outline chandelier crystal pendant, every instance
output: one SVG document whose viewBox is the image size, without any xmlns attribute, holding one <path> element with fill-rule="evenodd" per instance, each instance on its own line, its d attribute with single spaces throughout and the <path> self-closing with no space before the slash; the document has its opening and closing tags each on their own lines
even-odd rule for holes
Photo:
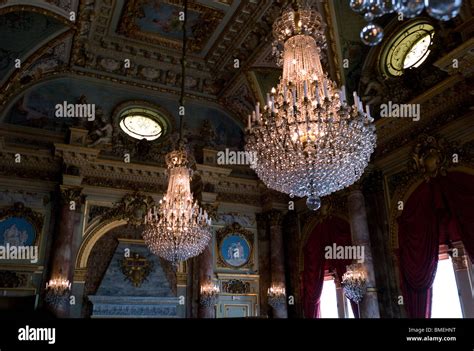
<svg viewBox="0 0 474 351">
<path fill-rule="evenodd" d="M 349 0 L 349 5 L 353 11 L 358 13 L 363 14 L 365 20 L 369 23 L 361 30 L 360 35 L 361 41 L 368 46 L 374 46 L 379 44 L 382 40 L 384 35 L 383 28 L 373 22 L 374 19 L 382 16 L 396 12 L 404 18 L 412 18 L 421 14 L 425 9 L 430 16 L 438 20 L 445 21 L 451 20 L 459 14 L 462 6 L 462 0 Z"/>
<path fill-rule="evenodd" d="M 178 148 L 166 155 L 169 179 L 167 191 L 161 201 L 159 208 L 151 208 L 145 218 L 145 228 L 143 234 L 144 240 L 151 252 L 171 262 L 176 266 L 179 262 L 198 255 L 206 248 L 211 238 L 211 221 L 206 211 L 199 207 L 198 202 L 194 201 L 190 188 L 191 170 L 188 166 L 188 160 L 183 141 L 183 128 L 185 81 L 186 26 L 188 2 L 184 0 L 183 43 L 181 66 L 182 71 L 181 78 L 180 115 L 180 120 Z"/>
<path fill-rule="evenodd" d="M 246 133 L 246 150 L 257 154 L 258 162 L 251 166 L 256 172 L 259 178 L 270 188 L 293 196 L 308 197 L 307 204 L 310 209 L 316 210 L 320 207 L 321 197 L 347 187 L 359 179 L 368 163 L 376 142 L 375 129 L 368 105 L 366 109 L 354 91 L 354 105 L 348 105 L 344 87 L 340 91 L 324 71 L 320 59 L 321 48 L 324 44 L 324 26 L 321 15 L 310 7 L 300 8 L 296 11 L 289 7 L 273 25 L 273 34 L 275 38 L 274 51 L 283 67 L 283 72 L 278 85 L 267 96 L 267 103 L 262 107 L 257 103 L 256 109 L 249 115 Z"/>
</svg>

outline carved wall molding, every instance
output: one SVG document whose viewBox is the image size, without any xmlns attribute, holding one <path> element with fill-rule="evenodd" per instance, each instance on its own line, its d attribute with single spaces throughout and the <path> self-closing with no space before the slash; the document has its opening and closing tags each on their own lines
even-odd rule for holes
<svg viewBox="0 0 474 351">
<path fill-rule="evenodd" d="M 417 123 L 408 118 L 382 118 L 376 122 L 376 126 L 378 139 L 378 145 L 373 156 L 374 160 L 388 153 L 413 140 L 420 134 L 433 134 L 443 126 L 462 116 L 469 114 L 469 102 L 472 98 L 470 91 L 470 83 L 456 75 L 448 78 L 421 96 L 409 102 L 414 104 L 418 103 L 421 104 L 422 117 Z"/>
<path fill-rule="evenodd" d="M 417 142 L 411 154 L 413 162 L 412 165 L 412 169 L 420 174 L 425 180 L 429 180 L 429 178 L 433 178 L 439 175 L 446 175 L 446 170 L 449 166 L 450 162 L 448 161 L 454 152 L 454 147 L 448 144 L 444 138 L 437 138 L 423 134 L 418 136 Z"/>
<path fill-rule="evenodd" d="M 19 288 L 26 287 L 28 284 L 28 275 L 23 273 L 19 273 L 14 271 L 1 270 L 0 273 L 0 288 Z"/>
<path fill-rule="evenodd" d="M 101 217 L 101 221 L 121 220 L 126 220 L 130 224 L 134 226 L 139 226 L 143 224 L 143 220 L 145 215 L 150 208 L 156 204 L 151 196 L 147 196 L 138 192 L 131 194 L 126 194 L 119 202 L 115 203 L 113 207 L 105 211 L 105 212 Z"/>
<path fill-rule="evenodd" d="M 50 195 L 40 193 L 24 191 L 23 190 L 13 191 L 9 190 L 0 191 L 0 202 L 9 203 L 21 202 L 24 203 L 33 204 L 37 203 L 43 206 L 47 206 L 51 200 Z"/>
<path fill-rule="evenodd" d="M 247 294 L 251 292 L 250 286 L 250 282 L 245 282 L 239 279 L 232 279 L 228 280 L 225 280 L 221 282 L 222 290 L 223 293 L 230 294 Z"/>
</svg>

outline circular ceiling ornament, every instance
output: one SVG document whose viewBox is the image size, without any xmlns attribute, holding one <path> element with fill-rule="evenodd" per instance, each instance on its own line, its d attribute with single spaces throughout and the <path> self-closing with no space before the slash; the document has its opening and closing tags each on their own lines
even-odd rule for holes
<svg viewBox="0 0 474 351">
<path fill-rule="evenodd" d="M 435 33 L 433 25 L 429 22 L 425 20 L 416 20 L 403 27 L 390 37 L 388 41 L 383 46 L 381 51 L 379 68 L 384 76 L 389 77 L 397 77 L 403 75 L 407 69 L 411 69 L 419 67 L 428 57 L 431 51 L 431 47 Z"/>
</svg>

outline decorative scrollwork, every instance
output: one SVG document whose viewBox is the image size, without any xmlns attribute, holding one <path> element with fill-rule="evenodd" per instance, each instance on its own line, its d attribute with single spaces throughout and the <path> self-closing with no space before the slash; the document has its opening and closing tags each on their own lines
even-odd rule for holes
<svg viewBox="0 0 474 351">
<path fill-rule="evenodd" d="M 235 294 L 245 294 L 250 293 L 250 283 L 237 279 L 233 279 L 226 281 L 222 282 L 222 289 L 224 293 Z"/>
<path fill-rule="evenodd" d="M 153 269 L 153 263 L 144 257 L 137 253 L 132 252 L 130 257 L 126 257 L 119 261 L 120 266 L 126 280 L 130 281 L 134 287 L 140 287 L 147 278 Z"/>
<path fill-rule="evenodd" d="M 411 165 L 412 169 L 422 175 L 424 179 L 428 180 L 439 175 L 446 175 L 446 171 L 449 166 L 448 156 L 450 147 L 444 138 L 437 138 L 423 134 L 418 137 L 417 143 L 414 148 L 411 155 L 413 161 Z"/>
<path fill-rule="evenodd" d="M 102 217 L 103 220 L 115 220 L 124 219 L 128 221 L 130 225 L 138 226 L 143 224 L 144 215 L 147 213 L 148 209 L 152 207 L 155 203 L 152 197 L 141 194 L 137 192 L 133 194 L 128 194 L 123 197 L 120 202 L 115 203 L 114 207 L 107 211 Z"/>
</svg>

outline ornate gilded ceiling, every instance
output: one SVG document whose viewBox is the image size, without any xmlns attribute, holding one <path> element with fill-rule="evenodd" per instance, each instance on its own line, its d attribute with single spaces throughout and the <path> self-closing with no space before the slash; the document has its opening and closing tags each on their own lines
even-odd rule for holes
<svg viewBox="0 0 474 351">
<path fill-rule="evenodd" d="M 143 94 L 143 98 L 166 97 L 170 107 L 179 92 L 180 77 L 181 34 L 177 17 L 181 4 L 180 0 L 51 0 L 44 1 L 0 0 L 0 30 L 11 35 L 1 37 L 0 68 L 0 113 L 12 109 L 13 104 L 21 106 L 19 96 L 39 82 L 66 77 L 94 80 L 134 91 L 133 96 Z M 221 109 L 240 124 L 257 100 L 263 101 L 265 92 L 276 82 L 279 72 L 271 52 L 271 32 L 272 24 L 287 0 L 196 0 L 190 2 L 188 29 L 190 44 L 187 61 L 188 69 L 185 83 L 188 97 L 192 101 Z M 421 90 L 428 90 L 444 81 L 450 86 L 445 73 L 433 66 L 436 59 L 441 59 L 459 39 L 449 32 L 437 42 L 432 61 L 419 70 L 419 75 L 407 75 L 397 80 L 384 80 L 377 72 L 379 47 L 369 50 L 361 44 L 356 35 L 363 20 L 349 9 L 346 0 L 314 1 L 328 25 L 328 48 L 326 66 L 336 81 L 358 91 L 365 102 L 382 100 L 406 101 L 415 99 Z M 384 120 L 379 130 L 379 140 L 394 137 L 406 121 Z M 421 100 L 431 102 L 423 110 L 438 115 L 444 111 L 435 106 L 440 91 L 434 88 L 432 97 Z M 11 61 L 16 57 L 21 58 L 21 69 L 15 69 Z M 385 28 L 395 31 L 397 24 L 392 21 Z M 465 99 L 466 91 L 462 89 L 463 93 L 451 102 Z M 97 89 L 105 89 L 105 85 L 97 84 Z M 348 60 L 348 67 L 344 67 L 343 60 Z M 449 30 L 455 30 L 453 21 Z"/>
</svg>

